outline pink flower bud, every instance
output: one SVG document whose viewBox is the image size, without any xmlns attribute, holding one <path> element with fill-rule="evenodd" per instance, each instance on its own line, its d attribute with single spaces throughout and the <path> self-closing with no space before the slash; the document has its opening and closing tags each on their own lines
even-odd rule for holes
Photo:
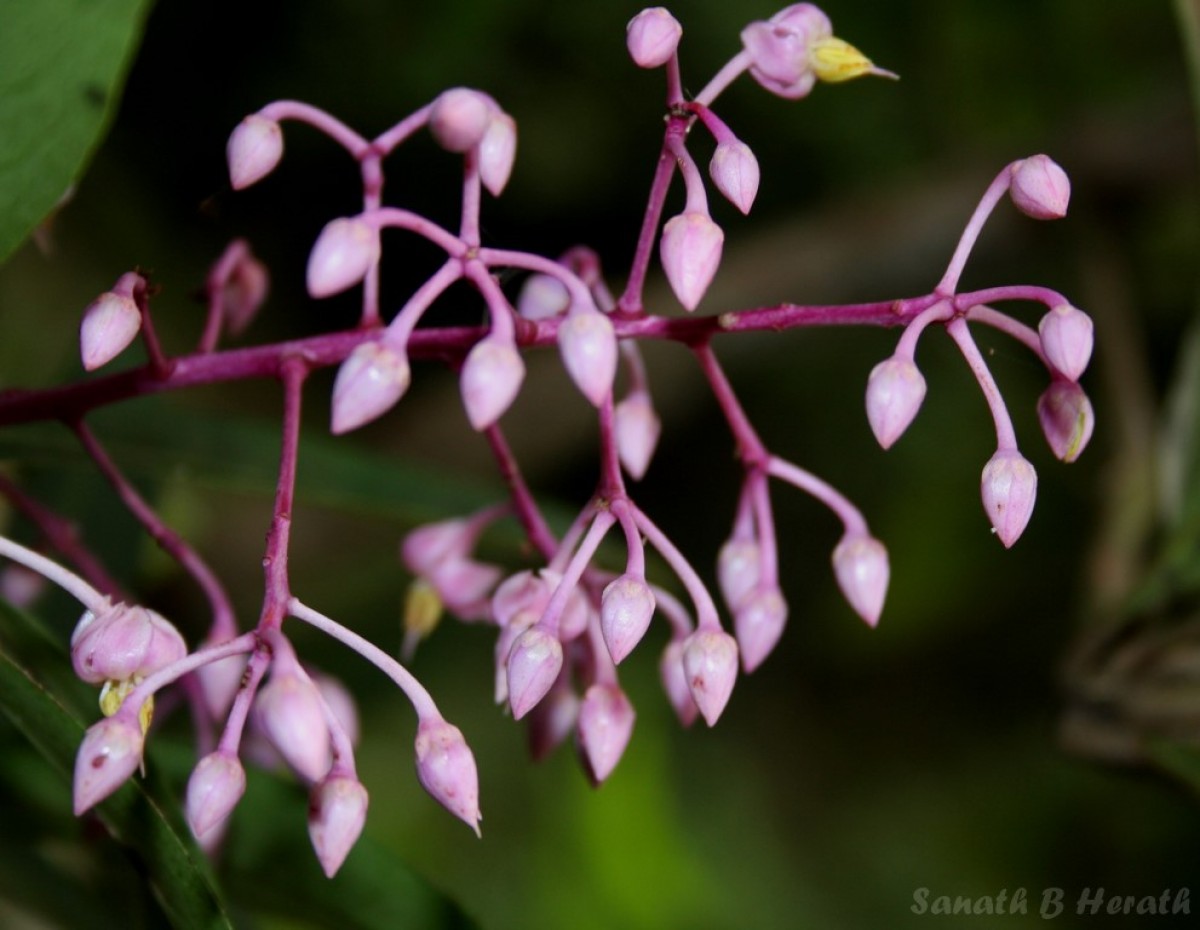
<svg viewBox="0 0 1200 930">
<path fill-rule="evenodd" d="M 743 45 L 751 60 L 750 74 L 766 90 L 788 99 L 796 99 L 807 95 L 815 83 L 810 50 L 813 44 L 832 35 L 832 27 L 826 15 L 812 4 L 802 3 L 792 5 L 779 12 L 767 22 L 753 22 L 741 32 Z"/>
<path fill-rule="evenodd" d="M 340 680 L 328 674 L 316 673 L 311 677 L 322 699 L 335 719 L 340 725 L 351 745 L 357 745 L 360 732 L 359 717 L 354 697 Z"/>
<path fill-rule="evenodd" d="M 627 48 L 632 59 L 639 68 L 651 69 L 664 65 L 675 53 L 682 35 L 682 26 L 664 7 L 645 8 L 627 23 Z"/>
<path fill-rule="evenodd" d="M 73 667 L 82 680 L 95 685 L 109 680 L 122 681 L 145 676 L 183 658 L 187 653 L 186 644 L 174 626 L 156 613 L 139 606 L 116 604 L 97 616 L 88 610 L 81 619 L 72 638 L 71 648 Z"/>
<path fill-rule="evenodd" d="M 570 734 L 575 729 L 579 714 L 580 700 L 570 688 L 563 683 L 554 687 L 541 702 L 530 711 L 526 718 L 529 750 L 534 761 L 541 761 L 550 755 Z"/>
<path fill-rule="evenodd" d="M 467 621 L 486 616 L 491 591 L 499 580 L 502 573 L 498 567 L 466 558 L 448 558 L 436 564 L 426 577 L 438 594 L 446 608 Z"/>
<path fill-rule="evenodd" d="M 888 448 L 906 431 L 918 412 L 926 393 L 926 381 L 911 359 L 894 356 L 875 366 L 869 376 L 866 394 L 866 407 L 869 424 L 877 440 L 884 449 Z"/>
<path fill-rule="evenodd" d="M 535 706 L 548 692 L 561 672 L 563 664 L 563 651 L 561 643 L 556 637 L 535 625 L 522 632 L 515 640 L 506 661 L 507 673 L 507 689 L 510 708 L 514 718 L 519 720 Z"/>
<path fill-rule="evenodd" d="M 621 689 L 614 684 L 593 684 L 587 690 L 579 710 L 577 733 L 581 757 L 590 780 L 597 787 L 609 776 L 620 760 L 631 737 L 636 715 L 630 702 Z"/>
<path fill-rule="evenodd" d="M 689 727 L 698 715 L 698 709 L 692 696 L 684 666 L 683 656 L 686 639 L 672 639 L 664 650 L 660 662 L 660 678 L 664 691 L 682 726 Z"/>
<path fill-rule="evenodd" d="M 468 354 L 460 375 L 460 389 L 467 416 L 473 428 L 480 431 L 495 423 L 516 399 L 525 374 L 525 367 L 516 348 L 511 344 L 489 337 L 478 342 Z"/>
<path fill-rule="evenodd" d="M 362 220 L 353 218 L 337 218 L 326 224 L 313 247 L 307 264 L 307 287 L 311 296 L 318 299 L 331 296 L 347 289 L 362 281 L 372 266 L 378 262 L 380 255 L 380 245 L 378 232 Z"/>
<path fill-rule="evenodd" d="M 271 680 L 259 693 L 256 700 L 256 716 L 259 727 L 291 767 L 304 778 L 315 783 L 328 772 L 332 760 L 329 734 L 320 697 L 314 685 L 291 673 L 273 674 Z"/>
<path fill-rule="evenodd" d="M 617 343 L 612 325 L 608 318 L 598 312 L 580 312 L 568 317 L 559 327 L 557 337 L 564 366 L 577 387 L 593 405 L 599 407 L 611 391 L 617 363 Z"/>
<path fill-rule="evenodd" d="M 565 285 L 557 278 L 550 275 L 536 273 L 527 277 L 518 295 L 516 309 L 521 316 L 530 320 L 538 320 L 551 318 L 565 312 L 570 304 L 570 295 Z"/>
<path fill-rule="evenodd" d="M 660 259 L 669 282 L 677 298 L 688 311 L 694 310 L 704 295 L 720 263 L 723 244 L 723 232 L 707 215 L 693 210 L 673 217 L 665 223 L 660 242 Z"/>
<path fill-rule="evenodd" d="M 552 593 L 551 588 L 543 574 L 527 570 L 515 574 L 504 580 L 496 589 L 492 598 L 492 615 L 494 622 L 501 626 L 507 626 L 515 615 L 523 611 L 530 611 L 536 616 L 540 616 Z"/>
<path fill-rule="evenodd" d="M 117 790 L 142 765 L 143 735 L 139 724 L 119 714 L 102 720 L 88 729 L 78 751 L 74 773 L 74 813 L 79 816 Z"/>
<path fill-rule="evenodd" d="M 557 634 L 559 641 L 565 643 L 573 640 L 585 632 L 588 624 L 595 613 L 584 591 L 577 586 L 568 596 L 564 609 L 558 619 L 558 627 Z"/>
<path fill-rule="evenodd" d="M 473 544 L 473 539 L 468 522 L 463 519 L 455 518 L 435 522 L 417 527 L 407 535 L 402 543 L 400 555 L 405 566 L 413 575 L 428 575 L 435 565 L 446 558 L 465 556 Z"/>
<path fill-rule="evenodd" d="M 85 309 L 80 328 L 80 346 L 82 363 L 85 370 L 92 371 L 112 360 L 131 344 L 141 329 L 142 321 L 141 313 L 132 297 L 110 291 L 102 294 Z"/>
<path fill-rule="evenodd" d="M 247 662 L 246 655 L 233 655 L 203 665 L 196 672 L 202 698 L 213 719 L 219 720 L 225 716 L 230 708 L 242 681 Z M 214 645 L 217 641 L 207 640 L 201 647 Z"/>
<path fill-rule="evenodd" d="M 427 792 L 453 814 L 461 819 L 479 835 L 479 821 L 481 817 L 478 801 L 478 781 L 475 760 L 460 731 L 443 719 L 425 720 L 419 726 L 415 744 L 418 778 Z"/>
<path fill-rule="evenodd" d="M 232 133 L 227 143 L 226 154 L 231 183 L 234 190 L 240 190 L 252 185 L 273 171 L 281 159 L 283 152 L 283 139 L 281 127 L 277 122 L 252 113 L 243 119 Z"/>
<path fill-rule="evenodd" d="M 647 471 L 661 433 L 661 422 L 654 409 L 648 391 L 638 389 L 630 392 L 614 409 L 614 430 L 619 458 L 627 473 L 636 480 L 640 480 Z"/>
<path fill-rule="evenodd" d="M 735 537 L 728 540 L 719 552 L 717 570 L 719 586 L 726 604 L 731 611 L 735 611 L 748 594 L 758 585 L 761 569 L 761 551 L 757 541 L 748 538 L 744 539 Z"/>
<path fill-rule="evenodd" d="M 493 109 L 486 97 L 478 92 L 467 88 L 454 88 L 444 92 L 434 101 L 429 114 L 429 130 L 440 145 L 449 152 L 462 153 L 480 143 L 488 129 L 492 117 Z"/>
<path fill-rule="evenodd" d="M 245 792 L 246 778 L 244 768 L 233 753 L 218 750 L 202 758 L 192 772 L 187 785 L 185 808 L 187 820 L 194 836 L 200 840 L 224 823 Z"/>
<path fill-rule="evenodd" d="M 686 639 L 683 646 L 683 665 L 686 678 L 692 697 L 700 712 L 710 727 L 714 725 L 727 704 L 737 676 L 738 644 L 733 637 L 721 630 L 709 629 L 699 629 Z"/>
<path fill-rule="evenodd" d="M 743 599 L 734 611 L 734 625 L 743 667 L 747 673 L 754 671 L 766 658 L 775 647 L 783 633 L 787 617 L 787 606 L 778 587 L 753 590 Z"/>
<path fill-rule="evenodd" d="M 1038 400 L 1037 413 L 1043 433 L 1055 456 L 1066 463 L 1075 461 L 1087 445 L 1093 432 L 1095 421 L 1092 405 L 1084 392 L 1076 382 L 1055 379 Z"/>
<path fill-rule="evenodd" d="M 331 775 L 314 787 L 310 795 L 308 814 L 308 831 L 316 855 L 326 876 L 331 879 L 340 868 L 363 830 L 368 804 L 368 795 L 364 786 L 355 778 L 344 775 Z"/>
<path fill-rule="evenodd" d="M 1028 523 L 1033 511 L 1036 497 L 1037 477 L 1033 466 L 1016 451 L 997 451 L 983 469 L 981 486 L 983 505 L 997 535 L 1006 548 L 1011 547 L 1021 535 Z"/>
<path fill-rule="evenodd" d="M 523 633 L 537 622 L 541 611 L 520 610 L 512 616 L 506 625 L 502 626 L 494 647 L 494 699 L 497 704 L 507 703 L 509 694 L 507 662 L 515 642 Z"/>
<path fill-rule="evenodd" d="M 644 578 L 631 574 L 624 574 L 608 584 L 602 593 L 600 615 L 601 630 L 614 664 L 619 664 L 641 640 L 649 626 L 656 604 L 653 593 Z"/>
<path fill-rule="evenodd" d="M 268 295 L 270 284 L 269 274 L 265 266 L 250 253 L 245 247 L 241 258 L 236 262 L 224 284 L 220 297 L 222 313 L 228 330 L 236 335 L 244 331 L 252 321 Z"/>
<path fill-rule="evenodd" d="M 862 534 L 854 535 L 846 534 L 833 551 L 832 560 L 837 582 L 848 602 L 867 624 L 873 627 L 877 624 L 883 605 L 889 581 L 889 564 L 887 550 L 878 540 Z"/>
<path fill-rule="evenodd" d="M 744 214 L 748 214 L 755 199 L 760 181 L 760 169 L 756 158 L 748 145 L 738 140 L 732 140 L 718 144 L 709 165 L 710 176 L 721 193 Z"/>
<path fill-rule="evenodd" d="M 515 122 L 510 115 L 497 111 L 492 114 L 486 131 L 480 141 L 479 162 L 480 177 L 483 184 L 493 196 L 500 196 L 510 177 L 515 160 L 517 141 L 517 131 Z"/>
<path fill-rule="evenodd" d="M 9 563 L 0 570 L 0 599 L 16 607 L 26 609 L 30 608 L 48 587 L 47 578 L 19 563 Z"/>
<path fill-rule="evenodd" d="M 334 384 L 331 417 L 331 430 L 336 436 L 351 431 L 379 417 L 397 403 L 407 389 L 411 379 L 409 366 L 404 353 L 396 350 L 381 342 L 365 342 L 354 349 L 339 368 Z"/>
<path fill-rule="evenodd" d="M 1042 349 L 1051 365 L 1069 380 L 1076 381 L 1083 373 L 1089 363 L 1093 347 L 1093 322 L 1087 314 L 1072 306 L 1063 304 L 1053 308 L 1041 318 L 1038 327 Z"/>
<path fill-rule="evenodd" d="M 1010 195 L 1015 205 L 1024 213 L 1036 219 L 1049 220 L 1066 216 L 1070 194 L 1070 181 L 1062 168 L 1046 155 L 1038 154 L 1015 163 L 1011 169 L 1012 174 Z"/>
</svg>

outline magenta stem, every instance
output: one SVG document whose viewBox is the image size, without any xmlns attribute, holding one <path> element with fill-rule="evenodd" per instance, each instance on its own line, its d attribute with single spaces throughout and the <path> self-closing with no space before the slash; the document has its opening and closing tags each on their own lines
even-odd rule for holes
<svg viewBox="0 0 1200 930">
<path fill-rule="evenodd" d="M 617 519 L 609 510 L 601 510 L 596 513 L 591 525 L 562 573 L 561 579 L 552 594 L 537 625 L 553 635 L 558 636 L 559 621 L 571 594 L 578 584 L 584 572 L 604 537 Z"/>
<path fill-rule="evenodd" d="M 732 387 L 720 366 L 710 345 L 705 342 L 692 348 L 709 383 L 714 396 L 726 419 L 736 444 L 739 459 L 749 467 L 763 462 L 768 454 L 764 445 L 751 424 Z"/>
<path fill-rule="evenodd" d="M 956 343 L 980 386 L 994 421 L 998 451 L 1012 451 L 1017 449 L 1015 433 L 1011 420 L 999 389 L 970 333 L 966 320 L 962 317 L 955 317 L 947 326 L 947 331 Z"/>
<path fill-rule="evenodd" d="M 842 522 L 846 533 L 855 535 L 867 534 L 867 524 L 860 511 L 839 492 L 830 485 L 804 469 L 771 455 L 766 464 L 768 474 L 789 483 L 818 500 L 831 510 Z"/>
<path fill-rule="evenodd" d="M 999 173 L 989 186 L 978 204 L 962 234 L 943 277 L 934 292 L 945 297 L 954 294 L 968 257 L 976 242 L 988 217 L 999 201 L 1009 189 L 1011 182 L 1011 163 Z"/>
<path fill-rule="evenodd" d="M 711 595 L 695 570 L 674 544 L 649 518 L 646 514 L 630 502 L 637 525 L 649 542 L 664 559 L 675 573 L 687 591 L 696 611 L 698 629 L 720 629 L 717 609 Z"/>
<path fill-rule="evenodd" d="M 499 425 L 492 425 L 484 430 L 484 435 L 489 444 L 501 475 L 508 487 L 513 509 L 528 539 L 546 561 L 551 561 L 558 547 L 558 542 L 545 520 L 522 474 L 518 463 Z"/>
</svg>

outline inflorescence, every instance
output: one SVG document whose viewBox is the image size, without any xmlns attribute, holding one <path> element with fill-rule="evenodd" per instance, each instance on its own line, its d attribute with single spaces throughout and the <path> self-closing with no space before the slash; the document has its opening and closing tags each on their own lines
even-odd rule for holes
<svg viewBox="0 0 1200 930">
<path fill-rule="evenodd" d="M 228 139 L 231 186 L 240 190 L 269 176 L 284 154 L 282 122 L 305 122 L 339 143 L 360 166 L 362 211 L 329 221 L 313 246 L 307 268 L 307 291 L 317 299 L 361 286 L 362 312 L 358 328 L 282 343 L 223 351 L 220 342 L 247 329 L 268 294 L 268 272 L 240 239 L 227 249 L 206 279 L 207 317 L 194 352 L 170 356 L 154 334 L 146 277 L 130 271 L 85 309 L 80 332 L 81 361 L 89 373 L 115 359 L 141 334 L 146 365 L 62 387 L 0 394 L 0 425 L 55 419 L 68 425 L 130 511 L 203 589 L 213 610 L 210 632 L 194 649 L 160 614 L 130 601 L 56 516 L 0 474 L 0 490 L 77 572 L 0 536 L 0 553 L 12 561 L 4 589 L 13 599 L 32 571 L 64 587 L 86 607 L 70 642 L 75 672 L 100 688 L 102 719 L 88 730 L 77 754 L 75 812 L 88 811 L 141 768 L 156 692 L 179 684 L 195 720 L 201 756 L 186 787 L 186 817 L 202 845 L 213 847 L 245 789 L 244 757 L 280 759 L 311 788 L 309 835 L 326 874 L 335 874 L 362 831 L 369 797 L 355 772 L 356 714 L 345 688 L 300 660 L 282 626 L 287 617 L 308 623 L 354 650 L 394 680 L 417 711 L 416 764 L 419 781 L 434 798 L 478 832 L 480 817 L 475 759 L 459 730 L 443 718 L 430 694 L 396 658 L 296 597 L 287 572 L 304 385 L 312 370 L 337 365 L 330 430 L 343 434 L 387 414 L 411 384 L 410 360 L 437 359 L 457 369 L 466 419 L 488 442 L 510 493 L 507 502 L 411 531 L 401 546 L 402 562 L 415 577 L 406 604 L 405 658 L 444 612 L 496 627 L 495 698 L 517 719 L 527 719 L 533 756 L 541 758 L 573 733 L 587 774 L 596 785 L 613 773 L 632 734 L 635 716 L 616 669 L 636 649 L 656 613 L 671 631 L 660 665 L 663 688 L 681 723 L 717 723 L 739 673 L 759 667 L 779 641 L 789 612 L 780 587 L 769 479 L 794 486 L 829 507 L 844 527 L 831 555 L 834 577 L 852 609 L 873 627 L 881 615 L 889 579 L 888 554 L 854 504 L 822 479 L 770 452 L 753 427 L 711 348 L 714 335 L 826 325 L 902 326 L 894 355 L 876 365 L 867 382 L 865 412 L 882 447 L 896 443 L 918 413 L 927 387 L 914 359 L 918 340 L 935 323 L 949 333 L 980 385 L 995 425 L 997 450 L 982 470 L 984 512 L 1006 548 L 1023 533 L 1034 507 L 1037 474 L 1020 452 L 1006 406 L 971 333 L 971 323 L 994 327 L 1022 342 L 1045 366 L 1050 381 L 1036 408 L 1043 434 L 1057 458 L 1073 462 L 1091 438 L 1093 411 L 1078 383 L 1092 352 L 1092 321 L 1060 294 L 1038 286 L 1002 286 L 960 294 L 959 275 L 988 215 L 1007 193 L 1018 210 L 1039 220 L 1062 217 L 1070 198 L 1067 176 L 1047 155 L 1035 155 L 1006 166 L 985 191 L 942 277 L 929 294 L 868 304 L 752 308 L 708 316 L 658 315 L 643 306 L 643 288 L 655 249 L 674 295 L 687 312 L 697 309 L 720 265 L 724 235 L 708 210 L 709 186 L 689 147 L 700 126 L 714 142 L 707 180 L 744 214 L 752 209 L 760 180 L 756 155 L 712 109 L 718 94 L 743 72 L 776 96 L 802 99 L 817 83 L 886 73 L 837 37 L 823 12 L 804 2 L 744 28 L 739 51 L 693 99 L 684 98 L 677 50 L 683 29 L 665 8 L 645 9 L 627 25 L 627 49 L 638 67 L 666 69 L 666 117 L 662 146 L 624 291 L 613 297 L 593 251 L 576 246 L 555 259 L 484 244 L 479 230 L 483 191 L 500 196 L 515 162 L 517 124 L 490 95 L 464 87 L 448 90 L 372 140 L 310 105 L 280 100 L 245 118 Z M 283 393 L 280 469 L 264 560 L 264 595 L 258 623 L 242 632 L 221 582 L 137 493 L 85 422 L 88 411 L 138 395 L 248 378 L 276 378 Z M 732 634 L 700 574 L 627 489 L 649 468 L 661 431 L 638 341 L 671 340 L 690 348 L 727 422 L 743 471 L 739 500 L 715 569 Z M 601 451 L 596 491 L 561 537 L 549 527 L 505 440 L 500 421 L 522 388 L 524 350 L 556 344 L 570 379 L 597 413 Z M 461 220 L 455 232 L 383 199 L 385 157 L 422 129 L 462 162 Z M 443 250 L 444 262 L 387 321 L 379 310 L 380 232 L 400 227 Z M 483 532 L 501 519 L 517 519 L 543 565 L 509 575 L 473 554 Z M 478 292 L 489 317 L 485 328 L 419 325 L 442 293 L 460 279 Z M 681 600 L 646 576 L 647 543 L 673 572 L 685 595 Z M 626 562 L 618 573 L 593 564 L 599 545 L 614 530 L 626 545 Z M 1046 308 L 1036 330 L 996 308 L 1014 300 Z M 678 172 L 686 193 L 683 212 L 662 221 L 668 186 Z M 501 271 L 526 273 L 515 297 L 500 284 Z"/>
</svg>

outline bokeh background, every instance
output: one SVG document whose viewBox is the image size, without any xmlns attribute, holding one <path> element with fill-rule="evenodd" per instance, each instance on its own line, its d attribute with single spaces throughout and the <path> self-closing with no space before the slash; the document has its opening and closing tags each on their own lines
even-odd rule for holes
<svg viewBox="0 0 1200 930">
<path fill-rule="evenodd" d="M 839 528 L 819 505 L 782 485 L 774 490 L 790 624 L 774 657 L 739 684 L 719 726 L 680 731 L 657 686 L 658 628 L 621 670 L 639 715 L 632 745 L 609 783 L 591 790 L 568 747 L 537 767 L 526 760 L 524 732 L 492 704 L 491 632 L 447 623 L 420 650 L 412 667 L 471 741 L 481 770 L 485 837 L 479 842 L 425 797 L 411 772 L 412 713 L 384 680 L 356 657 L 298 629 L 301 654 L 347 681 L 364 716 L 359 770 L 373 800 L 364 842 L 396 856 L 488 928 L 868 928 L 918 925 L 913 892 L 977 897 L 1026 888 L 1031 911 L 993 924 L 1034 925 L 1043 889 L 1065 889 L 1064 925 L 1086 925 L 1070 907 L 1085 888 L 1138 897 L 1199 885 L 1200 815 L 1193 789 L 1146 760 L 1136 731 L 1077 702 L 1081 636 L 1119 615 L 1156 545 L 1155 461 L 1180 344 L 1196 306 L 1197 158 L 1184 43 L 1169 1 L 830 0 L 835 31 L 902 78 L 820 87 L 803 102 L 777 100 L 744 78 L 719 99 L 717 111 L 758 153 L 764 180 L 751 218 L 712 201 L 728 239 L 725 263 L 701 313 L 772 303 L 870 300 L 926 293 L 937 280 L 977 197 L 1005 163 L 1047 151 L 1073 178 L 1071 214 L 1060 223 L 1038 224 L 1001 205 L 972 257 L 963 286 L 1038 282 L 1070 295 L 1097 319 L 1098 357 L 1085 381 L 1097 407 L 1096 439 L 1078 464 L 1057 463 L 1040 437 L 1033 407 L 1045 377 L 1029 354 L 999 335 L 979 334 L 1040 480 L 1038 511 L 1011 552 L 993 540 L 978 502 L 978 473 L 993 450 L 988 413 L 962 362 L 940 331 L 926 334 L 919 355 L 930 394 L 911 432 L 887 454 L 874 443 L 861 408 L 866 375 L 898 338 L 893 330 L 821 330 L 725 338 L 715 348 L 770 448 L 833 481 L 860 506 L 891 552 L 893 581 L 880 628 L 868 631 L 839 597 L 828 562 Z M 257 188 L 234 195 L 224 175 L 224 140 L 239 118 L 278 97 L 308 100 L 372 136 L 451 85 L 485 88 L 518 120 L 521 147 L 509 190 L 484 206 L 487 241 L 552 254 L 580 241 L 598 249 L 615 289 L 622 285 L 661 133 L 662 79 L 628 63 L 622 29 L 638 5 L 475 0 L 264 0 L 255 4 L 172 0 L 152 9 L 112 132 L 42 248 L 27 244 L 0 272 L 0 386 L 36 387 L 74 379 L 78 311 L 122 272 L 139 265 L 162 287 L 155 316 L 169 346 L 187 347 L 203 317 L 193 293 L 229 238 L 245 235 L 273 271 L 272 299 L 247 339 L 264 341 L 353 325 L 354 297 L 313 302 L 303 294 L 304 259 L 321 225 L 358 204 L 355 166 L 330 141 L 291 123 L 282 167 Z M 502 493 L 483 442 L 467 428 L 450 373 L 417 365 L 411 395 L 386 419 L 334 444 L 325 436 L 330 372 L 312 379 L 292 570 L 299 596 L 389 647 L 397 645 L 404 578 L 395 545 L 413 523 L 465 511 Z M 97 419 L 123 463 L 223 574 L 246 620 L 256 617 L 262 539 L 269 513 L 277 391 L 269 384 L 126 405 Z M 649 346 L 650 379 L 666 428 L 655 465 L 634 496 L 707 573 L 730 526 L 739 477 L 725 429 L 688 353 L 672 346 Z M 18 470 L 33 488 L 72 515 L 130 585 L 196 637 L 204 628 L 203 603 L 108 499 L 83 462 L 37 436 Z M 596 476 L 594 417 L 546 352 L 504 425 L 533 485 L 561 518 L 585 503 Z M 302 792 L 273 807 L 251 785 L 218 870 L 239 920 L 258 927 L 323 926 L 286 906 L 287 883 L 323 881 L 302 856 L 273 895 L 244 876 L 263 866 L 236 845 L 268 816 L 296 850 L 305 845 Z M 770 4 L 688 0 L 671 8 L 684 25 L 683 81 L 694 93 L 736 49 L 743 24 L 775 12 Z M 386 199 L 452 224 L 457 211 L 455 163 L 421 136 L 389 160 Z M 393 307 L 436 266 L 437 255 L 400 236 L 385 242 L 384 307 Z M 514 533 L 488 535 L 484 554 L 516 568 L 529 564 Z M 467 290 L 451 292 L 436 319 L 472 323 L 483 311 Z M 75 619 L 69 604 L 51 597 L 39 611 L 64 636 Z M 655 269 L 651 306 L 675 312 Z M 356 884 L 364 926 L 373 908 L 369 884 Z M 0 877 L 14 920 L 30 911 Z M 990 926 L 991 918 L 957 918 L 949 926 Z"/>
</svg>

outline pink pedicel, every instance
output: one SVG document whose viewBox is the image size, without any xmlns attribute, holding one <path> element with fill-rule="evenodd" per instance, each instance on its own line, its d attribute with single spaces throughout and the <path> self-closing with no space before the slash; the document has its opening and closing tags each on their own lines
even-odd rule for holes
<svg viewBox="0 0 1200 930">
<path fill-rule="evenodd" d="M 669 11 L 660 6 L 643 10 L 630 20 L 626 28 L 626 45 L 631 58 L 639 68 L 652 69 L 664 65 L 676 53 L 682 34 L 682 26 Z"/>
<path fill-rule="evenodd" d="M 420 723 L 415 743 L 416 760 L 419 781 L 429 794 L 449 811 L 462 820 L 478 834 L 481 817 L 478 800 L 478 778 L 474 757 L 458 728 L 441 719 L 430 719 Z"/>
<path fill-rule="evenodd" d="M 247 188 L 271 173 L 281 160 L 283 152 L 283 139 L 281 127 L 277 122 L 252 113 L 243 119 L 230 136 L 226 149 L 227 161 L 231 185 L 236 190 Z"/>
<path fill-rule="evenodd" d="M 1031 517 L 1036 499 L 1037 477 L 1033 466 L 1015 450 L 997 452 L 983 469 L 981 488 L 984 509 L 998 537 L 1006 548 L 1011 547 L 1024 531 Z"/>
<path fill-rule="evenodd" d="M 310 794 L 308 813 L 308 832 L 315 854 L 326 876 L 332 878 L 339 870 L 361 834 L 365 824 L 368 805 L 368 794 L 365 787 L 353 776 L 333 774 L 315 785 Z"/>
</svg>

